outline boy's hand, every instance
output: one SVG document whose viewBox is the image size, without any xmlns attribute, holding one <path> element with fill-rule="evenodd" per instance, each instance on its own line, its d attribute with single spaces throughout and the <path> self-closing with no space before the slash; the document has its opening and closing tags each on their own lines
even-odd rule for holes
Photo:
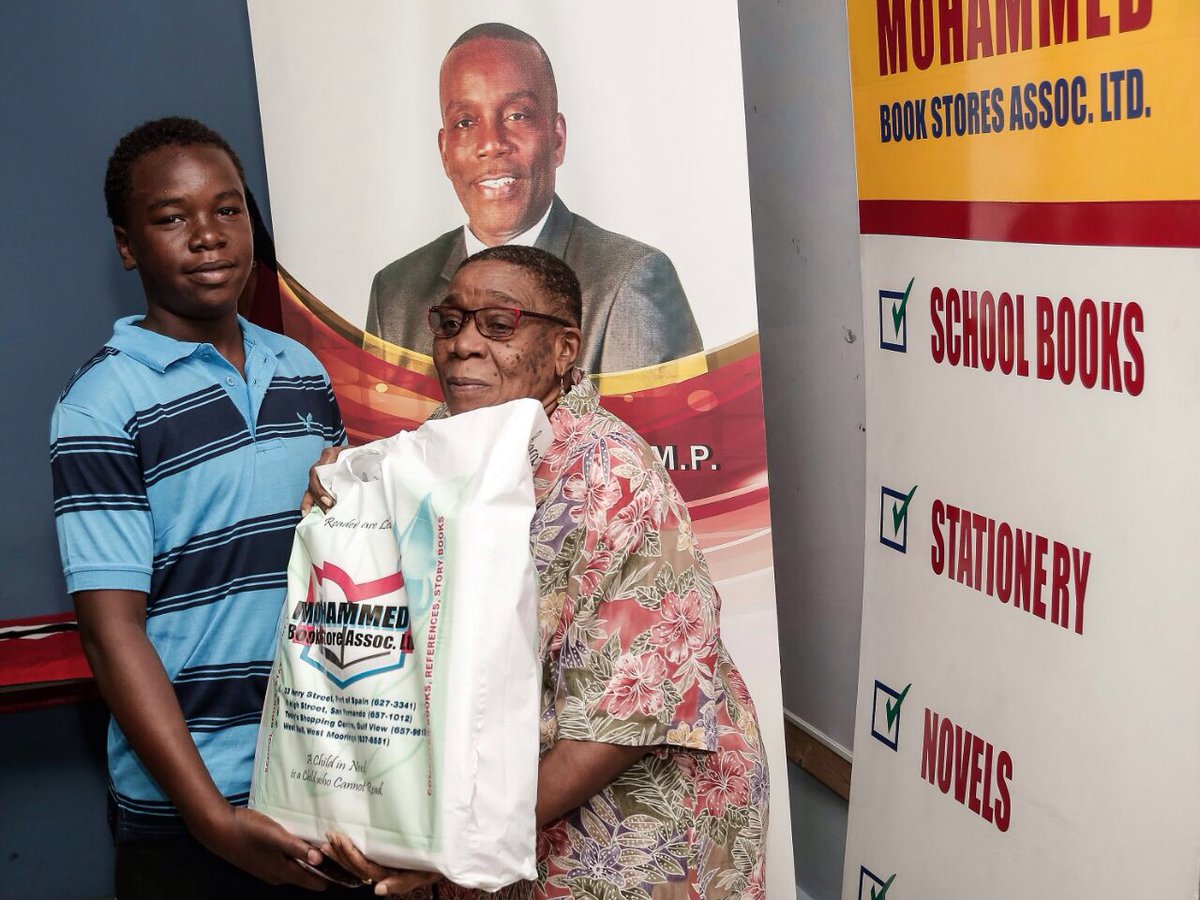
<svg viewBox="0 0 1200 900">
<path fill-rule="evenodd" d="M 314 866 L 322 862 L 321 854 L 303 840 L 293 835 L 265 815 L 250 809 L 229 806 L 212 822 L 196 830 L 195 835 L 209 850 L 241 869 L 270 884 L 293 884 L 313 891 L 324 891 L 328 882 L 302 868 L 294 860 L 302 859 Z"/>
<path fill-rule="evenodd" d="M 318 460 L 309 470 L 309 482 L 300 507 L 302 515 L 306 515 L 315 503 L 326 512 L 335 505 L 335 501 L 328 493 L 318 477 L 316 472 L 317 468 L 335 462 L 342 451 L 348 448 L 344 446 L 332 446 L 323 450 Z"/>
<path fill-rule="evenodd" d="M 211 851 L 257 877 L 273 883 L 287 882 L 318 891 L 326 882 L 302 869 L 295 858 L 322 860 L 320 853 L 260 813 L 230 806 L 215 785 L 189 732 L 175 693 L 159 656 L 145 633 L 147 594 L 124 590 L 76 591 L 74 598 L 83 647 L 101 693 L 136 754 L 176 806 L 192 834 Z"/>
</svg>

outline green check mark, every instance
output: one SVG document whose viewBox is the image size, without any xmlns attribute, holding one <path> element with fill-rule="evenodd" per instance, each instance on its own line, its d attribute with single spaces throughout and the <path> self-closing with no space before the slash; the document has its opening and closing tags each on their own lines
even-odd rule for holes
<svg viewBox="0 0 1200 900">
<path fill-rule="evenodd" d="M 910 491 L 904 499 L 903 504 L 899 505 L 893 503 L 892 516 L 894 533 L 898 534 L 906 515 L 911 501 L 917 489 L 916 484 Z"/>
<path fill-rule="evenodd" d="M 903 689 L 899 696 L 888 701 L 885 708 L 887 724 L 889 731 L 893 728 L 894 723 L 900 712 L 900 708 L 912 685 L 911 683 Z"/>
<path fill-rule="evenodd" d="M 893 874 L 880 889 L 874 885 L 871 889 L 871 900 L 884 900 L 889 889 L 896 877 L 896 874 Z"/>
<path fill-rule="evenodd" d="M 898 335 L 901 324 L 904 319 L 906 311 L 906 307 L 915 279 L 915 275 L 909 282 L 898 306 L 892 308 L 892 314 L 893 322 L 895 331 Z"/>
</svg>

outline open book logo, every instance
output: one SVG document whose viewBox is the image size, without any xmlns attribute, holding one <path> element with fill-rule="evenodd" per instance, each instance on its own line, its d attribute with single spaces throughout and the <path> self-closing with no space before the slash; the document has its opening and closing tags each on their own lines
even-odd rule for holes
<svg viewBox="0 0 1200 900">
<path fill-rule="evenodd" d="M 289 632 L 291 642 L 305 646 L 299 657 L 324 673 L 330 681 L 342 688 L 364 678 L 403 667 L 407 656 L 413 649 L 404 577 L 400 572 L 360 584 L 337 565 L 313 565 L 306 599 L 297 604 L 291 615 L 293 622 Z"/>
</svg>

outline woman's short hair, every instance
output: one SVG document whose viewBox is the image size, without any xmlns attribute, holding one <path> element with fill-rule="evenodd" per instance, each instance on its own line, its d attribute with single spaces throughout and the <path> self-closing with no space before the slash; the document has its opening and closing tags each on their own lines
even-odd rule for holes
<svg viewBox="0 0 1200 900">
<path fill-rule="evenodd" d="M 487 248 L 468 257 L 460 264 L 459 269 L 476 262 L 491 260 L 505 262 L 524 269 L 535 277 L 553 308 L 555 313 L 579 326 L 582 320 L 582 296 L 579 281 L 572 269 L 563 261 L 554 255 L 535 247 L 519 245 L 500 245 Z"/>
</svg>

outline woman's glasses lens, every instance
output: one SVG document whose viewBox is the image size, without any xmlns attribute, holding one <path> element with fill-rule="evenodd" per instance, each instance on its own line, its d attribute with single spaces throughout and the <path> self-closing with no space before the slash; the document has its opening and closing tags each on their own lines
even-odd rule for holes
<svg viewBox="0 0 1200 900">
<path fill-rule="evenodd" d="M 436 337 L 453 337 L 463 329 L 467 318 L 473 318 L 481 335 L 491 340 L 505 340 L 512 337 L 516 330 L 519 319 L 519 312 L 504 308 L 482 308 L 474 310 L 464 310 L 452 307 L 434 307 L 429 310 L 428 316 L 429 326 Z"/>
<path fill-rule="evenodd" d="M 428 311 L 428 323 L 435 336 L 442 337 L 451 337 L 457 334 L 462 328 L 465 318 L 461 311 L 445 308 L 434 307 Z"/>
<path fill-rule="evenodd" d="M 475 312 L 475 319 L 477 326 L 484 335 L 490 339 L 503 340 L 512 336 L 516 329 L 518 318 L 512 311 L 505 309 L 482 309 Z"/>
</svg>

